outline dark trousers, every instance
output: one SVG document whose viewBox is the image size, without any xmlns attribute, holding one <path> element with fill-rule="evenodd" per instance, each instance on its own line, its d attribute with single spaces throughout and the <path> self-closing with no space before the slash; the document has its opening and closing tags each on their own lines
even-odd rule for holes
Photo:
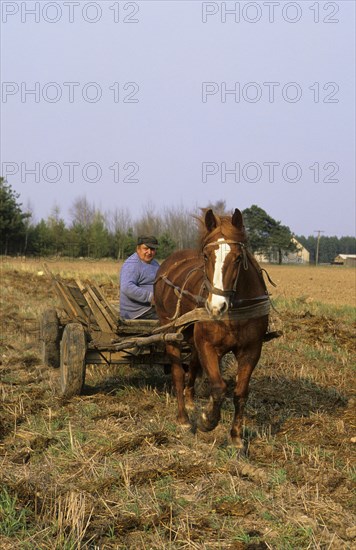
<svg viewBox="0 0 356 550">
<path fill-rule="evenodd" d="M 154 306 L 152 306 L 149 310 L 139 317 L 138 319 L 149 319 L 147 320 L 154 319 L 152 320 L 158 319 L 158 317 Z"/>
</svg>

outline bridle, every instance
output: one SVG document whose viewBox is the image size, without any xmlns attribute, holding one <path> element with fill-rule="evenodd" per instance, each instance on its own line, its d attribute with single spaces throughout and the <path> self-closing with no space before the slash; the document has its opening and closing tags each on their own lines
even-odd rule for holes
<svg viewBox="0 0 356 550">
<path fill-rule="evenodd" d="M 205 265 L 204 266 L 204 284 L 209 293 L 221 296 L 228 297 L 231 302 L 232 297 L 236 294 L 237 286 L 240 274 L 241 269 L 241 265 L 246 272 L 248 269 L 248 261 L 246 247 L 245 243 L 238 241 L 227 239 L 223 239 L 225 240 L 214 241 L 203 246 L 202 250 L 203 254 L 207 247 L 219 245 L 224 244 L 234 244 L 239 246 L 242 252 L 234 262 L 239 264 L 237 274 L 231 289 L 224 289 L 224 290 L 217 288 L 211 284 L 206 274 Z"/>
<path fill-rule="evenodd" d="M 206 306 L 206 298 L 204 298 L 204 290 L 217 295 L 224 296 L 229 298 L 229 309 L 235 308 L 241 308 L 245 311 L 244 316 L 239 315 L 241 319 L 245 319 L 251 318 L 251 312 L 256 317 L 261 315 L 259 308 L 261 303 L 269 302 L 268 294 L 263 280 L 262 271 L 255 266 L 259 274 L 262 284 L 265 288 L 265 294 L 252 298 L 242 298 L 233 300 L 236 296 L 237 286 L 241 272 L 241 268 L 246 271 L 249 269 L 248 254 L 245 243 L 233 240 L 223 239 L 223 240 L 211 242 L 204 245 L 202 248 L 203 255 L 206 247 L 215 246 L 221 244 L 234 244 L 240 247 L 241 253 L 234 262 L 239 264 L 237 274 L 231 289 L 222 290 L 213 286 L 206 275 L 206 271 L 205 264 L 199 264 L 189 270 L 181 287 L 172 282 L 168 277 L 168 273 L 163 273 L 156 279 L 155 284 L 161 279 L 173 290 L 178 299 L 175 312 L 173 316 L 168 319 L 172 321 L 179 317 L 182 298 L 186 298 L 191 301 L 195 302 L 198 307 Z M 185 288 L 192 275 L 200 271 L 203 273 L 203 278 L 199 293 L 194 294 Z M 184 258 L 175 263 L 175 266 L 185 263 L 186 259 Z M 250 260 L 251 265 L 254 266 L 253 256 Z M 268 280 L 275 286 L 276 286 L 270 279 L 267 273 Z M 251 301 L 259 304 L 250 304 Z M 248 301 L 249 305 L 245 305 Z"/>
</svg>

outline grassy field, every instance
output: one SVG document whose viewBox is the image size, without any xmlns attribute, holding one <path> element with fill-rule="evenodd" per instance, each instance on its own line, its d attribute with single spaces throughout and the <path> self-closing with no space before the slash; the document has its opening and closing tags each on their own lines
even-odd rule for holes
<svg viewBox="0 0 356 550">
<path fill-rule="evenodd" d="M 38 319 L 42 311 L 52 305 L 59 305 L 41 262 L 3 259 L 1 263 L 0 436 L 0 548 L 37 550 L 114 549 L 315 549 L 356 549 L 355 503 L 354 494 L 356 445 L 354 375 L 353 369 L 355 322 L 355 270 L 339 267 L 268 266 L 269 275 L 279 286 L 270 289 L 284 330 L 284 337 L 265 344 L 260 362 L 253 375 L 246 413 L 245 435 L 248 440 L 248 455 L 241 458 L 229 444 L 228 434 L 232 412 L 233 361 L 226 355 L 222 368 L 229 387 L 229 397 L 224 404 L 221 424 L 212 433 L 181 431 L 175 423 L 176 407 L 169 377 L 159 368 L 88 367 L 84 395 L 64 401 L 58 394 L 58 370 L 45 368 L 40 359 Z M 73 276 L 95 280 L 110 300 L 118 299 L 117 262 L 48 261 L 49 268 L 63 277 Z M 205 379 L 199 382 L 197 406 L 202 407 L 208 397 Z"/>
</svg>

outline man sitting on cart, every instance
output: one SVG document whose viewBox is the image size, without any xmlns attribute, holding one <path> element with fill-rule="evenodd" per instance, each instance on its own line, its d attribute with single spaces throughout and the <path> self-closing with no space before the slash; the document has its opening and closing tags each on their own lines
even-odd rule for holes
<svg viewBox="0 0 356 550">
<path fill-rule="evenodd" d="M 159 265 L 155 257 L 158 244 L 156 237 L 143 235 L 138 237 L 136 252 L 126 259 L 120 271 L 120 316 L 124 319 L 157 319 L 153 296 L 153 285 Z"/>
</svg>

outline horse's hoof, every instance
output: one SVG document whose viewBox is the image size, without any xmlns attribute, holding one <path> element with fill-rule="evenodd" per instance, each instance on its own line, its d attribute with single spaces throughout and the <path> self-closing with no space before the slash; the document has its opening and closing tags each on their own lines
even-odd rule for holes
<svg viewBox="0 0 356 550">
<path fill-rule="evenodd" d="M 214 423 L 209 420 L 206 415 L 205 413 L 202 413 L 199 418 L 197 424 L 197 428 L 202 432 L 209 432 L 213 430 L 216 426 L 218 422 Z"/>
<path fill-rule="evenodd" d="M 242 449 L 245 447 L 245 443 L 244 442 L 241 438 L 237 437 L 232 437 L 231 440 L 232 446 L 236 448 L 237 449 Z"/>
<path fill-rule="evenodd" d="M 177 417 L 177 423 L 179 427 L 185 430 L 187 429 L 191 429 L 191 424 L 188 416 L 187 415 L 182 417 Z"/>
<path fill-rule="evenodd" d="M 231 444 L 234 449 L 235 449 L 237 456 L 238 456 L 242 457 L 247 456 L 247 446 L 245 442 L 240 438 L 232 438 L 231 440 Z"/>
<path fill-rule="evenodd" d="M 179 423 L 178 426 L 182 431 L 187 431 L 192 429 L 192 425 L 188 422 L 184 423 Z"/>
</svg>

